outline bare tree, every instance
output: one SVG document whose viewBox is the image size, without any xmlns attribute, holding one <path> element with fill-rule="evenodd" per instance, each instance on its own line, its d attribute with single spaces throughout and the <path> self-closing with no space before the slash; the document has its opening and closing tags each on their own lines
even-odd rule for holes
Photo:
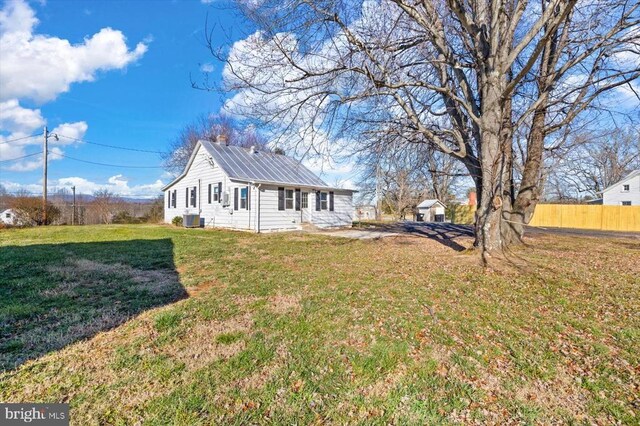
<svg viewBox="0 0 640 426">
<path fill-rule="evenodd" d="M 478 198 L 475 245 L 485 252 L 501 249 L 519 241 L 540 197 L 544 151 L 558 141 L 557 133 L 588 114 L 608 107 L 602 94 L 631 85 L 640 75 L 637 58 L 639 47 L 639 3 L 622 0 L 560 0 L 434 1 L 386 0 L 356 4 L 339 0 L 268 0 L 239 4 L 246 17 L 254 21 L 260 29 L 226 53 L 225 90 L 235 94 L 227 106 L 236 113 L 265 122 L 281 139 L 303 147 L 324 145 L 330 140 L 367 141 L 372 134 L 394 134 L 414 143 L 427 144 L 461 162 L 475 182 Z"/>
<path fill-rule="evenodd" d="M 93 199 L 90 204 L 91 213 L 97 216 L 99 223 L 106 224 L 111 223 L 112 219 L 116 212 L 121 211 L 121 199 L 107 189 L 101 189 L 93 193 Z"/>
<path fill-rule="evenodd" d="M 17 224 L 24 226 L 43 225 L 43 211 L 41 198 L 22 194 L 21 195 L 17 195 L 11 199 L 11 208 L 15 211 Z M 47 213 L 47 220 L 46 224 L 52 224 L 56 222 L 60 216 L 60 210 L 49 201 L 46 205 Z"/>
<path fill-rule="evenodd" d="M 601 135 L 593 132 L 577 133 L 571 136 L 568 151 L 556 157 L 551 157 L 546 187 L 546 196 L 550 199 L 579 201 L 586 198 L 591 199 L 600 197 L 602 191 L 611 185 L 619 181 L 634 170 L 640 169 L 640 129 L 627 128 L 610 130 Z"/>
<path fill-rule="evenodd" d="M 165 155 L 163 159 L 166 168 L 175 173 L 179 173 L 183 171 L 188 161 L 197 142 L 202 139 L 215 141 L 217 136 L 222 135 L 226 137 L 229 144 L 248 148 L 254 146 L 262 150 L 269 150 L 267 140 L 256 131 L 255 127 L 249 126 L 241 129 L 240 125 L 237 121 L 226 115 L 202 115 L 193 122 L 185 126 L 179 133 L 170 146 L 169 153 Z"/>
<path fill-rule="evenodd" d="M 372 150 L 360 156 L 359 166 L 363 169 L 359 186 L 361 194 L 368 199 L 372 199 L 378 191 L 385 208 L 396 217 L 404 218 L 423 200 L 429 198 L 435 198 L 447 203 L 454 197 L 454 187 L 461 177 L 467 176 L 460 163 L 426 145 L 406 143 L 400 146 L 396 143 L 380 145 L 384 150 Z"/>
</svg>

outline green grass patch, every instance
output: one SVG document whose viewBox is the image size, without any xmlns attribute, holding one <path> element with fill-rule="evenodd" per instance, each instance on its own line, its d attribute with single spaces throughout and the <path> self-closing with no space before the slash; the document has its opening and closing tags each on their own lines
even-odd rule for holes
<svg viewBox="0 0 640 426">
<path fill-rule="evenodd" d="M 441 243 L 425 238 L 393 238 L 365 241 L 292 233 L 257 235 L 248 233 L 155 226 L 90 226 L 0 230 L 0 401 L 69 401 L 72 421 L 77 424 L 429 424 L 510 423 L 529 424 L 636 423 L 640 415 L 635 394 L 640 385 L 636 369 L 640 362 L 640 272 L 636 243 L 614 240 L 553 236 L 528 238 L 526 248 L 516 248 L 506 260 L 495 260 L 488 272 L 470 255 L 461 255 Z"/>
</svg>

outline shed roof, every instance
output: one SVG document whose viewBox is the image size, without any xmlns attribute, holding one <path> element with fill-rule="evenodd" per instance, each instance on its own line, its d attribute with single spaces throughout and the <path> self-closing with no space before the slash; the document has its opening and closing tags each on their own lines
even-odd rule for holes
<svg viewBox="0 0 640 426">
<path fill-rule="evenodd" d="M 439 204 L 443 207 L 447 207 L 443 203 L 436 199 L 427 199 L 417 205 L 417 208 L 430 208 L 434 206 L 435 204 Z"/>
<path fill-rule="evenodd" d="M 189 163 L 182 174 L 169 184 L 165 186 L 163 190 L 169 187 L 178 181 L 187 173 L 198 147 L 202 146 L 212 158 L 215 163 L 227 174 L 230 179 L 249 182 L 264 183 L 332 189 L 343 189 L 331 187 L 307 168 L 300 162 L 290 157 L 283 155 L 260 151 L 253 151 L 249 149 L 236 146 L 230 146 L 205 140 L 200 140 L 195 148 Z"/>
</svg>

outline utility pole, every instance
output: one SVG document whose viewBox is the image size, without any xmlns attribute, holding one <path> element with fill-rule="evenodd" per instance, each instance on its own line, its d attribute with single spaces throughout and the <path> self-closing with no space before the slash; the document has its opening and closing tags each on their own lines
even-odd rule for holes
<svg viewBox="0 0 640 426">
<path fill-rule="evenodd" d="M 379 165 L 380 158 L 377 159 L 378 163 L 376 167 L 376 220 L 379 220 L 378 221 L 382 219 L 382 214 L 381 210 L 382 204 L 381 195 L 380 170 L 381 172 L 380 163 Z"/>
<path fill-rule="evenodd" d="M 76 219 L 76 189 L 75 185 L 71 188 L 73 192 L 72 217 L 72 225 L 75 225 Z"/>
<path fill-rule="evenodd" d="M 42 225 L 47 225 L 47 179 L 48 147 L 48 130 L 46 126 L 44 127 L 43 156 L 43 183 L 42 210 L 43 208 L 42 221 L 43 219 Z"/>
</svg>

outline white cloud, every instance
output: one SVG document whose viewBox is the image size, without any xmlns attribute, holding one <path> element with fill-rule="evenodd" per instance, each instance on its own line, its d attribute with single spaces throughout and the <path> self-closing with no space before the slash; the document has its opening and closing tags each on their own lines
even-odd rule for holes
<svg viewBox="0 0 640 426">
<path fill-rule="evenodd" d="M 45 122 L 39 109 L 29 109 L 20 106 L 17 99 L 11 99 L 0 103 L 0 130 L 1 130 L 13 133 L 19 133 L 23 135 L 31 134 L 33 130 L 44 126 Z"/>
<path fill-rule="evenodd" d="M 146 53 L 148 43 L 152 41 L 152 36 L 148 36 L 143 43 L 138 43 L 133 51 L 128 49 L 123 33 L 107 27 L 84 39 L 82 43 L 74 44 L 67 40 L 47 35 L 34 34 L 34 29 L 39 22 L 33 9 L 23 0 L 8 0 L 0 11 L 0 50 L 2 54 L 2 64 L 0 68 L 0 159 L 4 160 L 21 157 L 38 151 L 35 145 L 42 146 L 42 136 L 22 139 L 27 136 L 41 133 L 46 121 L 39 109 L 30 109 L 21 105 L 21 101 L 29 99 L 41 104 L 56 99 L 58 95 L 68 91 L 72 83 L 94 81 L 98 72 L 125 68 Z M 50 132 L 60 134 L 59 140 L 50 139 L 51 160 L 61 159 L 63 152 L 58 146 L 77 144 L 73 139 L 83 139 L 89 125 L 83 121 L 59 124 Z M 42 166 L 42 156 L 32 156 L 8 165 L 0 164 L 3 169 L 14 171 L 30 171 Z"/>
<path fill-rule="evenodd" d="M 147 50 L 147 45 L 139 42 L 133 50 L 129 50 L 126 44 L 126 39 L 122 32 L 108 27 L 87 38 L 81 43 L 73 45 L 67 40 L 45 35 L 36 35 L 33 31 L 38 22 L 33 10 L 22 0 L 13 0 L 8 2 L 0 13 L 0 47 L 2 51 L 3 65 L 0 69 L 0 100 L 29 98 L 40 103 L 53 100 L 61 93 L 67 92 L 72 83 L 96 80 L 96 72 L 117 69 L 122 69 L 139 59 Z"/>
<path fill-rule="evenodd" d="M 49 181 L 48 190 L 51 193 L 64 188 L 69 189 L 75 185 L 77 194 L 86 194 L 90 195 L 99 190 L 106 189 L 119 196 L 127 197 L 146 198 L 153 198 L 157 196 L 161 193 L 161 189 L 164 184 L 160 179 L 148 184 L 130 185 L 129 179 L 122 175 L 116 175 L 108 178 L 106 182 L 96 182 L 81 177 L 71 176 Z M 21 191 L 26 191 L 37 194 L 42 191 L 41 181 L 31 184 L 24 184 L 8 181 L 0 181 L 0 184 L 4 186 L 9 192 L 14 193 Z"/>
<path fill-rule="evenodd" d="M 76 145 L 81 143 L 75 139 L 82 139 L 88 128 L 87 122 L 82 121 L 71 123 L 62 123 L 49 132 L 61 136 L 56 140 L 53 136 L 49 138 L 48 142 L 49 146 L 49 153 L 48 160 L 51 161 L 63 159 L 63 152 L 60 146 L 71 145 Z M 0 146 L 0 158 L 7 159 L 18 158 L 31 153 L 40 152 L 41 149 L 43 136 L 36 136 L 28 139 L 2 144 Z M 26 172 L 38 169 L 42 167 L 42 155 L 37 155 L 18 160 L 3 168 L 7 170 L 17 172 Z M 0 142 L 12 139 L 0 137 Z"/>
<path fill-rule="evenodd" d="M 214 67 L 212 63 L 205 63 L 200 66 L 200 70 L 205 73 L 210 73 L 214 71 Z"/>
</svg>

